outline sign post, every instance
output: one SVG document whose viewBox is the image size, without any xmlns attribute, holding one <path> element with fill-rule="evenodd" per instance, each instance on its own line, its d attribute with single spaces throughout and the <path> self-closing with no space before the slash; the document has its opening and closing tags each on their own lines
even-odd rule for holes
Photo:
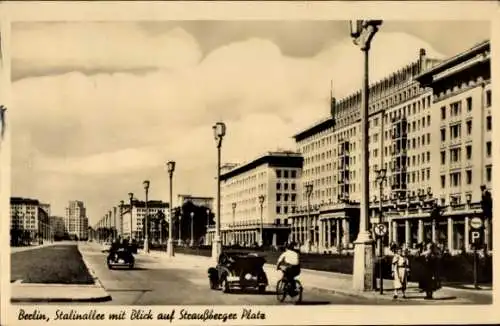
<svg viewBox="0 0 500 326">
<path fill-rule="evenodd" d="M 383 294 L 383 243 L 383 239 L 387 233 L 387 225 L 382 223 L 379 223 L 375 225 L 374 230 L 379 246 L 379 269 L 380 287 L 379 285 L 380 294 Z"/>
<path fill-rule="evenodd" d="M 471 229 L 469 238 L 472 246 L 473 246 L 473 268 L 474 288 L 479 289 L 478 282 L 478 270 L 477 253 L 477 249 L 483 241 L 484 234 L 483 223 L 482 219 L 478 217 L 474 217 L 469 222 Z"/>
</svg>

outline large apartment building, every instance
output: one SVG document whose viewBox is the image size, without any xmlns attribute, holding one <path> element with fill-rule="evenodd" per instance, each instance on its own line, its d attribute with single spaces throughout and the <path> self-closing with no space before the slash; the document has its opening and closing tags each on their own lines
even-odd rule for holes
<svg viewBox="0 0 500 326">
<path fill-rule="evenodd" d="M 64 217 L 56 216 L 50 216 L 50 224 L 52 232 L 53 233 L 55 238 L 63 238 L 66 234 L 67 236 L 67 231 L 65 225 L 65 221 Z"/>
<path fill-rule="evenodd" d="M 280 151 L 278 152 L 269 152 L 243 164 L 233 165 L 231 169 L 225 169 L 221 174 L 221 240 L 223 245 L 234 244 L 256 244 L 262 241 L 264 245 L 279 244 L 287 241 L 289 234 L 288 215 L 296 210 L 300 189 L 300 182 L 303 160 L 301 154 L 290 151 Z M 208 234 L 209 244 L 213 241 L 215 229 L 211 227 Z"/>
<path fill-rule="evenodd" d="M 10 197 L 10 219 L 11 223 L 10 227 L 11 239 L 11 243 L 15 245 L 23 243 L 26 244 L 41 240 L 48 240 L 52 239 L 52 234 L 50 224 L 49 215 L 46 211 L 48 204 L 40 203 L 38 199 L 33 199 L 17 197 Z"/>
<path fill-rule="evenodd" d="M 83 202 L 75 200 L 76 201 L 69 201 L 66 211 L 64 223 L 65 223 L 65 228 L 68 233 L 70 237 L 81 240 L 85 240 L 88 239 L 88 219 L 86 213 L 86 209 Z"/>
<path fill-rule="evenodd" d="M 481 196 L 480 185 L 491 186 L 491 103 L 489 42 L 484 42 L 444 62 L 426 57 L 425 50 L 421 49 L 417 60 L 369 87 L 369 182 L 371 222 L 378 222 L 382 205 L 383 221 L 390 226 L 386 242 L 406 243 L 410 247 L 418 243 L 431 240 L 442 243 L 451 250 L 468 248 L 468 220 L 477 211 Z M 293 240 L 303 244 L 310 240 L 317 251 L 337 251 L 343 248 L 350 248 L 358 232 L 361 171 L 360 116 L 361 95 L 359 91 L 340 100 L 331 99 L 331 116 L 294 135 L 298 150 L 304 157 L 303 174 L 299 210 L 290 216 Z M 446 207 L 442 220 L 431 220 L 430 213 L 437 198 L 441 207 Z M 380 170 L 386 170 L 385 179 L 376 179 Z M 307 197 L 305 184 L 312 185 L 312 193 Z M 482 119 L 472 124 L 472 115 Z M 487 243 L 491 245 L 491 232 L 488 232 Z M 471 155 L 475 147 L 481 155 Z"/>
</svg>

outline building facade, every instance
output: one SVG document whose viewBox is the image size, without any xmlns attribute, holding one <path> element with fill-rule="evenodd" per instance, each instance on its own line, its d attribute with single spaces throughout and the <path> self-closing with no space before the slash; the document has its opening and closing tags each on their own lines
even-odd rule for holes
<svg viewBox="0 0 500 326">
<path fill-rule="evenodd" d="M 429 229 L 418 228 L 417 238 L 432 236 L 436 241 L 442 243 L 451 251 L 470 250 L 469 232 L 470 228 L 469 222 L 472 217 L 482 217 L 481 202 L 483 191 L 492 191 L 492 104 L 490 42 L 485 41 L 464 52 L 445 61 L 417 77 L 422 86 L 432 89 L 433 103 L 431 118 L 433 122 L 431 137 L 437 140 L 430 145 L 435 158 L 432 162 L 432 179 L 431 188 L 444 212 L 438 220 L 431 221 Z M 487 218 L 483 220 L 485 231 L 484 241 L 487 248 L 491 250 L 493 246 L 491 221 Z M 414 218 L 409 224 L 417 224 Z M 421 219 L 417 222 L 422 224 Z"/>
<path fill-rule="evenodd" d="M 291 151 L 282 151 L 278 152 L 269 152 L 245 164 L 233 165 L 233 169 L 228 169 L 221 173 L 221 215 L 220 219 L 221 239 L 223 245 L 237 244 L 242 245 L 249 245 L 262 243 L 264 245 L 277 245 L 288 241 L 289 231 L 288 214 L 295 211 L 300 191 L 300 182 L 303 160 L 301 154 Z M 211 226 L 208 232 L 209 244 L 213 241 L 215 226 Z"/>
<path fill-rule="evenodd" d="M 34 199 L 15 197 L 10 197 L 10 216 L 11 224 L 10 228 L 11 238 L 11 243 L 15 245 L 23 243 L 26 244 L 31 244 L 35 242 L 48 241 L 52 239 L 52 235 L 48 213 L 45 211 L 47 204 L 41 204 L 38 199 Z"/>
<path fill-rule="evenodd" d="M 50 222 L 52 233 L 53 233 L 55 238 L 60 238 L 64 237 L 68 233 L 65 226 L 64 217 L 56 216 L 50 216 Z"/>
<path fill-rule="evenodd" d="M 371 86 L 369 98 L 369 182 L 371 223 L 386 223 L 389 231 L 384 244 L 394 242 L 412 247 L 419 243 L 430 241 L 440 243 L 450 250 L 468 249 L 467 230 L 459 225 L 467 225 L 467 212 L 477 211 L 481 196 L 480 184 L 490 185 L 491 174 L 491 116 L 487 107 L 489 93 L 489 41 L 444 62 L 428 58 L 422 48 L 416 61 Z M 361 93 L 357 92 L 341 100 L 332 99 L 331 116 L 302 131 L 295 135 L 298 150 L 304 157 L 302 188 L 298 212 L 290 216 L 293 240 L 305 245 L 309 240 L 314 250 L 321 252 L 336 252 L 351 248 L 358 232 L 361 171 L 360 116 Z M 445 213 L 445 217 L 438 220 L 429 218 L 437 198 Z M 485 116 L 475 128 L 471 130 L 472 113 Z M 484 155 L 468 156 L 473 145 L 483 150 Z M 308 198 L 305 185 L 312 185 L 312 191 Z M 385 171 L 385 178 L 377 178 L 381 170 Z M 446 76 L 433 79 L 433 75 Z M 476 62 L 468 65 L 468 59 Z"/>
<path fill-rule="evenodd" d="M 146 215 L 146 206 L 144 201 L 134 200 L 132 202 L 132 209 L 130 209 L 130 204 L 124 204 L 121 208 L 121 215 L 120 212 L 120 207 L 118 207 L 118 216 L 115 221 L 120 224 L 115 227 L 122 230 L 119 234 L 126 239 L 134 239 L 141 242 L 144 238 L 144 219 Z M 159 224 L 155 223 L 159 217 L 168 223 L 170 214 L 169 207 L 169 203 L 153 200 L 148 202 L 148 215 L 151 221 L 150 226 L 150 234 L 153 242 L 160 239 L 165 239 L 166 235 L 166 230 L 161 228 Z M 110 227 L 112 227 L 115 220 L 109 215 Z"/>
<path fill-rule="evenodd" d="M 75 200 L 76 201 L 69 201 L 66 211 L 64 223 L 65 223 L 65 227 L 70 237 L 80 240 L 84 240 L 88 239 L 88 219 L 86 215 L 86 209 L 83 202 Z"/>
</svg>

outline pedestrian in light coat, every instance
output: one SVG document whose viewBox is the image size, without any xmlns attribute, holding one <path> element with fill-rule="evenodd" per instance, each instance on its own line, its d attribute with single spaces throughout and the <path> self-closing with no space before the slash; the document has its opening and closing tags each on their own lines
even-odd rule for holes
<svg viewBox="0 0 500 326">
<path fill-rule="evenodd" d="M 408 251 L 401 248 L 397 248 L 394 256 L 392 262 L 392 274 L 394 281 L 394 299 L 398 298 L 399 291 L 403 292 L 401 297 L 406 298 L 405 292 L 406 290 L 409 271 L 410 271 L 409 260 L 407 256 Z"/>
</svg>

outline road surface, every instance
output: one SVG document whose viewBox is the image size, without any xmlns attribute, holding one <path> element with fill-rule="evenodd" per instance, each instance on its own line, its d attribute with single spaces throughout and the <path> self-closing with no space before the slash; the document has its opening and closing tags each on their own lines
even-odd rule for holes
<svg viewBox="0 0 500 326">
<path fill-rule="evenodd" d="M 238 292 L 226 294 L 218 290 L 211 290 L 208 285 L 207 270 L 201 262 L 199 266 L 184 267 L 177 264 L 173 264 L 160 258 L 141 255 L 136 255 L 136 266 L 133 270 L 123 269 L 108 270 L 105 262 L 106 254 L 100 251 L 98 247 L 85 246 L 84 251 L 86 259 L 105 288 L 111 296 L 113 300 L 101 304 L 118 305 L 278 305 L 287 304 L 278 302 L 274 290 L 274 285 L 270 286 L 266 294 L 261 294 L 249 292 L 242 293 Z M 334 304 L 370 304 L 374 303 L 366 299 L 336 294 L 321 290 L 305 288 L 302 304 L 307 305 Z"/>
</svg>

